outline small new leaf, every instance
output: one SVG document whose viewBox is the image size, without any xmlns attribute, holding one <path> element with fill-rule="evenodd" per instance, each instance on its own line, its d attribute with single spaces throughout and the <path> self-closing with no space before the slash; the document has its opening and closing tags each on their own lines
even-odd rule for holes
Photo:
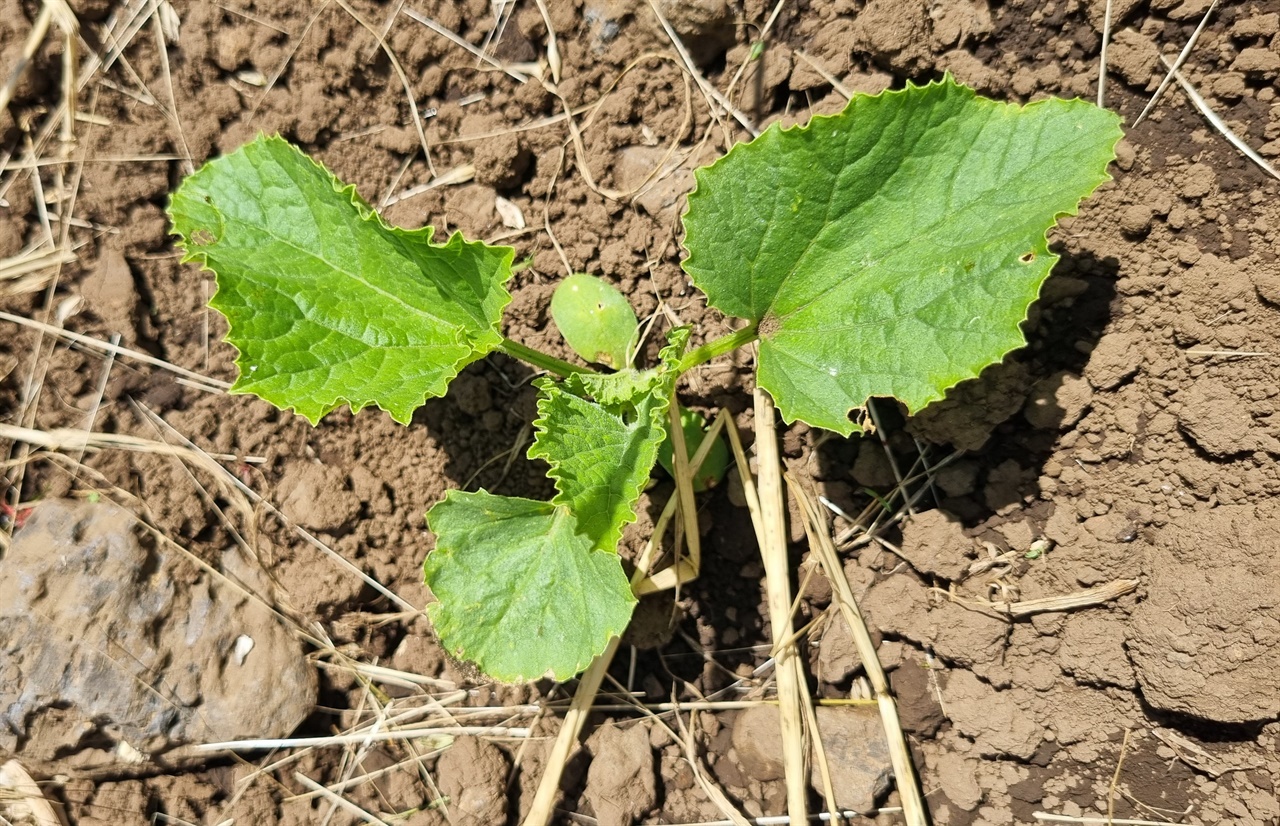
<svg viewBox="0 0 1280 826">
<path fill-rule="evenodd" d="M 896 397 L 913 413 L 1026 342 L 1019 327 L 1057 258 L 1047 248 L 1046 231 L 1102 182 L 1121 134 L 1118 116 L 1080 100 L 1044 100 L 1022 107 L 984 99 L 950 79 L 875 96 L 856 95 L 841 114 L 813 118 L 809 125 L 788 129 L 773 127 L 696 174 L 697 188 L 688 198 L 684 268 L 718 310 L 759 323 L 759 383 L 773 395 L 783 416 L 848 435 L 858 428 L 847 416 L 873 396 Z"/>
<path fill-rule="evenodd" d="M 634 507 L 650 475 L 665 436 L 666 413 L 678 374 L 676 367 L 689 333 L 683 328 L 672 332 L 671 343 L 663 350 L 661 367 L 643 371 L 630 369 L 608 376 L 576 374 L 559 383 L 546 378 L 540 381 L 539 417 L 535 422 L 537 434 L 528 456 L 547 461 L 559 494 L 553 501 L 566 506 L 578 517 L 580 527 L 599 550 L 615 551 L 624 526 L 635 520 Z"/>
<path fill-rule="evenodd" d="M 254 393 L 281 408 L 294 409 L 313 423 L 344 402 L 356 412 L 373 403 L 404 424 L 428 397 L 442 396 L 457 371 L 501 344 L 498 321 L 510 297 L 503 285 L 511 276 L 513 249 L 468 242 L 455 232 L 445 244 L 432 244 L 432 228 L 407 230 L 389 226 L 356 192 L 281 138 L 261 136 L 230 155 L 211 161 L 183 182 L 168 209 L 187 261 L 196 261 L 216 273 L 217 290 L 210 304 L 228 317 L 228 341 L 237 348 L 239 375 L 232 392 Z"/>
</svg>

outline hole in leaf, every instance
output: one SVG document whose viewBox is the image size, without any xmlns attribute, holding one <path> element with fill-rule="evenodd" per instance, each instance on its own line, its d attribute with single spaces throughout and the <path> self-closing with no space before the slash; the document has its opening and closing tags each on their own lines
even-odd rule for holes
<svg viewBox="0 0 1280 826">
<path fill-rule="evenodd" d="M 1034 251 L 1025 253 L 1019 257 L 1019 262 L 1026 264 L 1032 263 L 1035 259 L 1035 255 Z"/>
</svg>

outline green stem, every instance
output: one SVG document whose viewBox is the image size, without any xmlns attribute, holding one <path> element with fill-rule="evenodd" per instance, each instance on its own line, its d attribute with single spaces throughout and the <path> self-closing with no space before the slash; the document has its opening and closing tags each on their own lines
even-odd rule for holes
<svg viewBox="0 0 1280 826">
<path fill-rule="evenodd" d="M 538 368 L 564 378 L 574 373 L 590 373 L 595 372 L 587 368 L 578 366 L 562 360 L 504 337 L 500 347 L 506 354 Z"/>
<path fill-rule="evenodd" d="M 679 364 L 679 371 L 682 373 L 754 341 L 758 338 L 757 324 L 752 324 L 747 327 L 706 343 L 690 351 L 683 356 Z"/>
</svg>

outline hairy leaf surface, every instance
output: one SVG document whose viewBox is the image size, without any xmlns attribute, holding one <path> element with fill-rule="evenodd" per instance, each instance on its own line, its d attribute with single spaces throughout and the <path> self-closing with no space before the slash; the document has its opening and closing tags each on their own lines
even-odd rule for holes
<svg viewBox="0 0 1280 826">
<path fill-rule="evenodd" d="M 313 422 L 345 402 L 355 411 L 374 403 L 404 424 L 427 397 L 442 396 L 457 371 L 501 344 L 498 321 L 510 297 L 503 285 L 510 278 L 513 249 L 468 242 L 455 232 L 445 244 L 432 244 L 433 228 L 406 230 L 389 226 L 351 187 L 344 187 L 330 172 L 278 137 L 260 137 L 229 155 L 212 161 L 182 183 L 168 208 L 187 261 L 197 261 L 216 274 L 218 289 L 210 304 L 226 316 L 231 327 L 226 339 L 237 348 L 240 373 L 232 392 L 254 393 L 281 408 L 292 408 Z"/>
<path fill-rule="evenodd" d="M 1019 327 L 1057 257 L 1048 250 L 1045 232 L 1102 182 L 1121 134 L 1117 116 L 1083 101 L 1045 100 L 1021 107 L 986 100 L 947 77 L 943 81 L 874 96 L 856 95 L 841 114 L 815 117 L 806 127 L 774 128 L 696 173 L 697 188 L 687 202 L 685 269 L 718 310 L 759 323 L 759 378 L 788 421 L 800 420 L 847 435 L 859 428 L 847 416 L 873 396 L 896 397 L 913 413 L 1026 342 Z"/>
</svg>

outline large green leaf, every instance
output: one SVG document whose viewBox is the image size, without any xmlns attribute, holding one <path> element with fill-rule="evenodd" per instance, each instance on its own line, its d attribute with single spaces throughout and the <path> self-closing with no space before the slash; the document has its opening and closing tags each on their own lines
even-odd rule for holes
<svg viewBox="0 0 1280 826">
<path fill-rule="evenodd" d="M 563 681 L 583 670 L 614 636 L 623 633 L 635 602 L 616 553 L 593 550 L 592 541 L 580 532 L 577 520 L 567 507 L 518 498 L 452 491 L 428 513 L 428 527 L 438 535 L 437 547 L 427 558 L 423 573 L 438 600 L 427 609 L 441 642 L 452 655 L 475 662 L 485 673 L 503 681 L 520 682 L 550 675 Z"/>
<path fill-rule="evenodd" d="M 294 409 L 313 422 L 345 402 L 355 411 L 374 403 L 405 424 L 426 398 L 441 395 L 459 370 L 501 344 L 498 321 L 510 297 L 503 285 L 510 278 L 513 249 L 468 242 L 455 232 L 443 246 L 431 243 L 433 228 L 406 230 L 390 226 L 349 187 L 344 187 L 330 172 L 278 137 L 260 137 L 230 155 L 212 161 L 182 183 L 168 208 L 188 261 L 197 261 L 216 273 L 218 289 L 210 304 L 229 319 L 228 341 L 238 349 L 239 375 L 232 392 L 254 393 L 280 407 Z"/>
<path fill-rule="evenodd" d="M 847 416 L 873 396 L 895 397 L 914 412 L 1026 342 L 1019 327 L 1057 257 L 1047 250 L 1046 231 L 1108 177 L 1105 172 L 1121 134 L 1117 116 L 1083 101 L 1045 100 L 1022 107 L 986 100 L 947 77 L 943 81 L 876 96 L 856 95 L 844 111 L 789 130 L 773 127 L 696 174 L 697 190 L 688 198 L 684 268 L 718 310 L 759 323 L 759 379 L 785 416 L 848 435 L 858 428 Z"/>
</svg>

